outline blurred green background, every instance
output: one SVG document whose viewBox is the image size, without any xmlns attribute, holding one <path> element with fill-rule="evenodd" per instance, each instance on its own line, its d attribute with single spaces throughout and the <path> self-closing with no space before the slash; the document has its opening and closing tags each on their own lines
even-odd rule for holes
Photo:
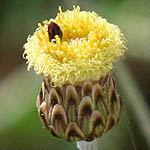
<svg viewBox="0 0 150 150">
<path fill-rule="evenodd" d="M 110 22 L 119 26 L 126 37 L 128 42 L 127 43 L 128 51 L 124 60 L 116 65 L 116 69 L 115 74 L 119 91 L 123 99 L 123 110 L 119 124 L 106 134 L 101 137 L 98 142 L 99 150 L 150 150 L 150 79 L 150 4 L 150 0 L 54 0 L 56 1 L 48 0 L 4 0 L 0 2 L 0 81 L 0 150 L 50 150 L 61 149 L 63 150 L 76 149 L 75 143 L 70 143 L 54 138 L 47 130 L 43 129 L 35 105 L 35 101 L 40 89 L 42 78 L 37 76 L 34 72 L 27 72 L 25 62 L 22 57 L 23 49 L 23 45 L 26 41 L 27 36 L 33 33 L 36 28 L 38 23 L 46 19 L 53 17 L 55 17 L 58 11 L 58 6 L 61 5 L 63 10 L 72 9 L 72 5 L 80 5 L 82 10 L 96 11 L 100 15 L 106 18 Z"/>
</svg>

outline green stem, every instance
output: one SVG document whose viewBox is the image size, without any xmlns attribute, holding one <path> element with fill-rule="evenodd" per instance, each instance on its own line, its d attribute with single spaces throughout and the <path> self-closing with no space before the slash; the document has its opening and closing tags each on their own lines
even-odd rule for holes
<svg viewBox="0 0 150 150">
<path fill-rule="evenodd" d="M 77 148 L 80 150 L 98 150 L 97 139 L 94 140 L 90 142 L 84 141 L 75 142 L 77 143 Z"/>
</svg>

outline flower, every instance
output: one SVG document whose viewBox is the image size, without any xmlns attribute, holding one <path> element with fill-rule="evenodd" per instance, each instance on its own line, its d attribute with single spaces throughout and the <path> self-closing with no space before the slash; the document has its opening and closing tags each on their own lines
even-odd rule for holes
<svg viewBox="0 0 150 150">
<path fill-rule="evenodd" d="M 121 98 L 117 92 L 115 82 L 112 75 L 113 64 L 122 56 L 124 55 L 126 49 L 125 44 L 125 39 L 118 26 L 108 23 L 106 19 L 104 19 L 93 12 L 80 11 L 80 7 L 78 6 L 71 11 L 62 12 L 61 7 L 59 7 L 59 12 L 55 19 L 45 20 L 43 24 L 39 24 L 38 27 L 33 35 L 28 37 L 27 42 L 24 46 L 25 49 L 24 54 L 24 58 L 27 59 L 28 69 L 33 67 L 37 74 L 42 74 L 44 78 L 42 83 L 42 87 L 37 99 L 37 106 L 40 118 L 45 128 L 51 131 L 54 136 L 65 139 L 70 142 L 83 140 L 87 141 L 91 141 L 101 136 L 106 132 L 111 129 L 114 125 L 118 123 L 122 106 Z"/>
<path fill-rule="evenodd" d="M 55 86 L 61 86 L 66 83 L 74 84 L 79 81 L 92 80 L 97 80 L 101 77 L 106 75 L 113 67 L 114 62 L 120 57 L 123 56 L 126 48 L 125 45 L 125 39 L 118 26 L 108 23 L 106 19 L 104 19 L 93 12 L 80 11 L 80 7 L 78 6 L 71 11 L 62 12 L 61 8 L 59 6 L 59 12 L 55 19 L 51 19 L 48 21 L 44 21 L 43 24 L 38 24 L 39 27 L 35 31 L 34 35 L 28 37 L 27 42 L 24 46 L 25 50 L 24 54 L 24 58 L 27 59 L 28 69 L 33 67 L 37 74 L 41 74 L 45 77 L 51 79 L 51 83 Z M 59 28 L 62 33 L 61 38 L 59 34 L 54 35 L 53 39 L 50 39 L 49 34 L 49 27 L 50 23 L 56 24 Z"/>
</svg>

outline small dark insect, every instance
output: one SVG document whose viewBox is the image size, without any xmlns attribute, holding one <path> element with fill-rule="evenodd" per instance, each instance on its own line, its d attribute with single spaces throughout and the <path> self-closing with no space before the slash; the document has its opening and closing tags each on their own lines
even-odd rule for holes
<svg viewBox="0 0 150 150">
<path fill-rule="evenodd" d="M 52 22 L 50 22 L 50 24 L 48 26 L 48 30 L 49 40 L 52 41 L 50 40 L 55 39 L 55 35 L 57 35 L 61 38 L 59 39 L 62 39 L 62 32 L 60 28 L 56 23 Z"/>
</svg>

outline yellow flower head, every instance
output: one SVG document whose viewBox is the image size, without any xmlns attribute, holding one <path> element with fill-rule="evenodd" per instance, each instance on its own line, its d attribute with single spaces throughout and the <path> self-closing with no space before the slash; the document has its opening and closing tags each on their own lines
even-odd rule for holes
<svg viewBox="0 0 150 150">
<path fill-rule="evenodd" d="M 43 74 L 45 77 L 50 79 L 52 83 L 56 86 L 60 86 L 66 83 L 74 84 L 79 81 L 90 80 L 97 80 L 101 77 L 107 74 L 113 67 L 113 63 L 121 56 L 123 56 L 126 48 L 125 45 L 125 39 L 118 26 L 108 23 L 106 19 L 104 19 L 93 12 L 80 11 L 80 7 L 75 7 L 72 11 L 67 10 L 66 12 L 62 12 L 61 8 L 59 8 L 59 12 L 55 19 L 51 19 L 48 21 L 44 21 L 43 24 L 38 24 L 39 27 L 35 31 L 34 35 L 28 37 L 27 42 L 24 46 L 25 49 L 24 56 L 27 61 L 28 65 L 28 69 L 33 67 L 37 74 Z"/>
</svg>

